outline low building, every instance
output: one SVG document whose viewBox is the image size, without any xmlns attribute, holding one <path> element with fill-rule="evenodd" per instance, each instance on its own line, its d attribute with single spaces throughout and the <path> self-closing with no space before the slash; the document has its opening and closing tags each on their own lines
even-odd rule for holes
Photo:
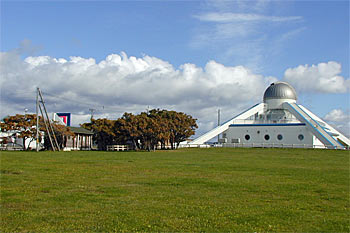
<svg viewBox="0 0 350 233">
<path fill-rule="evenodd" d="M 0 132 L 0 149 L 3 150 L 23 150 L 24 148 L 23 142 L 23 138 L 19 137 L 20 131 L 12 130 L 11 131 L 5 132 Z M 29 137 L 25 139 L 25 147 L 29 150 L 35 150 L 37 145 L 36 142 L 35 138 L 31 137 Z M 41 138 L 38 145 L 39 150 L 42 149 L 42 145 L 44 144 L 44 137 L 41 137 Z M 44 134 L 41 130 L 40 134 L 42 135 Z"/>
<path fill-rule="evenodd" d="M 93 132 L 81 127 L 70 127 L 70 131 L 74 133 L 74 136 L 66 136 L 64 144 L 64 151 L 79 150 L 91 150 L 93 145 L 92 142 Z"/>
</svg>

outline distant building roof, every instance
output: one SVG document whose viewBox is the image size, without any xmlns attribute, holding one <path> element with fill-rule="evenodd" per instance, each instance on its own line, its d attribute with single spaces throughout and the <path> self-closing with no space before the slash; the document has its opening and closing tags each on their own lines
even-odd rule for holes
<svg viewBox="0 0 350 233">
<path fill-rule="evenodd" d="M 73 133 L 82 134 L 87 134 L 91 135 L 94 134 L 94 133 L 82 127 L 70 127 L 70 129 Z"/>
</svg>

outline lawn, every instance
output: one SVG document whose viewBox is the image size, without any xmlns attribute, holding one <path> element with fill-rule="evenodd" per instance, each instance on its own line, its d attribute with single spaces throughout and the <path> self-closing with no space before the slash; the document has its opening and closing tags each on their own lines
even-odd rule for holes
<svg viewBox="0 0 350 233">
<path fill-rule="evenodd" d="M 349 160 L 350 156 L 348 151 L 294 149 L 248 149 L 216 148 L 214 149 L 182 149 L 174 151 L 139 152 L 29 152 L 1 152 L 1 232 L 75 232 L 120 231 L 205 232 L 225 232 L 229 231 L 248 232 L 350 232 Z"/>
</svg>

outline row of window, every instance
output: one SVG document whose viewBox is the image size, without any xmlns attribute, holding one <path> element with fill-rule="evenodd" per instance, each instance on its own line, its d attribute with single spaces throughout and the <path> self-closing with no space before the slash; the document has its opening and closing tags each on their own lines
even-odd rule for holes
<svg viewBox="0 0 350 233">
<path fill-rule="evenodd" d="M 304 140 L 304 136 L 303 134 L 299 134 L 298 137 L 298 138 L 300 141 Z M 267 134 L 265 136 L 264 134 L 264 138 L 266 141 L 270 140 L 270 136 L 271 135 Z M 281 141 L 283 138 L 284 137 L 280 134 L 278 134 L 277 137 L 277 139 Z M 251 137 L 249 136 L 251 135 L 247 134 L 246 133 L 245 138 L 248 142 L 249 141 Z"/>
</svg>

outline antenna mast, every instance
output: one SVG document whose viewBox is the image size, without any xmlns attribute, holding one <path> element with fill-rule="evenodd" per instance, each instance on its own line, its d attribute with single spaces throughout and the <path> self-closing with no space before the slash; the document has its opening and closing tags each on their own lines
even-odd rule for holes
<svg viewBox="0 0 350 233">
<path fill-rule="evenodd" d="M 90 121 L 92 122 L 93 117 L 93 113 L 97 110 L 96 109 L 90 108 L 89 111 L 91 112 L 91 116 Z"/>
<path fill-rule="evenodd" d="M 220 109 L 218 109 L 218 126 L 220 126 Z M 218 142 L 219 144 L 220 135 L 219 133 L 217 137 Z"/>
</svg>

